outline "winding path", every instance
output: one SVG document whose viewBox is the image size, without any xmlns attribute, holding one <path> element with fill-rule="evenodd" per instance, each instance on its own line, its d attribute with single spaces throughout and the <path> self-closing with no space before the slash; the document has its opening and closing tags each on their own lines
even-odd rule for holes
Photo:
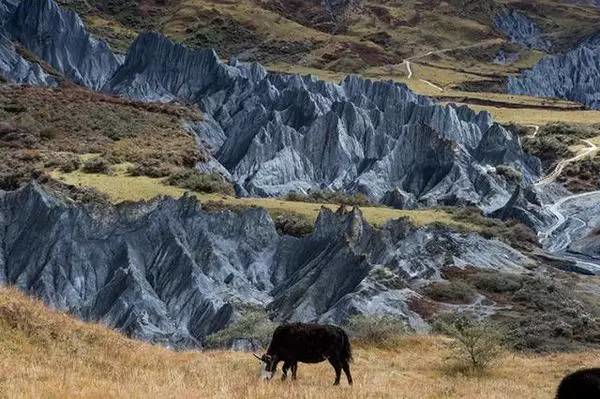
<svg viewBox="0 0 600 399">
<path fill-rule="evenodd" d="M 562 172 L 567 165 L 582 159 L 593 153 L 598 151 L 598 148 L 595 144 L 588 140 L 581 140 L 589 146 L 586 150 L 574 157 L 560 161 L 555 168 L 552 173 L 543 178 L 536 183 L 536 186 L 541 186 L 555 181 L 562 173 Z"/>
<path fill-rule="evenodd" d="M 489 42 L 481 42 L 475 44 L 453 48 L 449 48 L 438 50 L 433 50 L 423 54 L 413 56 L 404 60 L 404 64 L 406 68 L 407 72 L 407 79 L 409 80 L 413 77 L 413 73 L 410 62 L 419 59 L 424 58 L 436 54 L 442 54 L 448 52 L 459 50 L 463 50 L 473 48 L 481 47 L 490 44 Z M 443 92 L 445 90 L 437 85 L 431 82 L 424 79 L 419 79 L 421 82 L 426 84 L 439 91 Z"/>
<path fill-rule="evenodd" d="M 560 199 L 554 203 L 545 205 L 545 209 L 556 219 L 552 224 L 545 229 L 538 232 L 539 241 L 548 252 L 556 254 L 567 260 L 574 261 L 577 265 L 600 275 L 600 263 L 596 263 L 582 260 L 566 251 L 574 238 L 573 235 L 587 227 L 589 223 L 577 216 L 577 213 L 567 214 L 563 208 L 565 204 L 590 197 L 600 196 L 600 191 L 594 191 L 567 196 Z M 556 180 L 560 175 L 566 165 L 575 162 L 588 156 L 594 152 L 598 151 L 598 147 L 589 140 L 582 140 L 588 145 L 587 149 L 578 155 L 572 158 L 563 160 L 559 162 L 553 172 L 548 175 L 535 184 L 538 187 L 542 187 Z"/>
<path fill-rule="evenodd" d="M 538 134 L 540 130 L 540 126 L 536 125 L 524 125 L 527 127 L 533 128 L 534 130 L 534 132 L 530 135 L 526 137 L 532 138 L 535 138 Z"/>
</svg>

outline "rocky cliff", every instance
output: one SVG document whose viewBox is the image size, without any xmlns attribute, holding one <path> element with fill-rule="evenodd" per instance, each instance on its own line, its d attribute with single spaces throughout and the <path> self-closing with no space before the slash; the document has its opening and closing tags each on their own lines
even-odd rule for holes
<svg viewBox="0 0 600 399">
<path fill-rule="evenodd" d="M 510 9 L 506 8 L 496 14 L 494 20 L 496 27 L 500 30 L 513 42 L 532 49 L 546 50 L 551 47 L 551 42 L 545 38 L 542 30 L 532 21 L 525 15 L 514 9 Z"/>
<path fill-rule="evenodd" d="M 121 59 L 112 52 L 106 43 L 92 38 L 87 32 L 81 20 L 77 14 L 69 10 L 62 10 L 53 0 L 22 0 L 19 4 L 5 0 L 4 14 L 5 20 L 4 26 L 9 37 L 20 44 L 32 53 L 74 82 L 93 89 L 100 89 L 111 76 L 120 64 Z"/>
<path fill-rule="evenodd" d="M 40 64 L 36 62 L 31 62 L 24 58 L 15 44 L 9 38 L 9 34 L 0 27 L 0 74 L 1 78 L 10 83 L 33 85 L 53 86 L 57 83 L 55 78 L 46 73 Z"/>
<path fill-rule="evenodd" d="M 68 311 L 86 320 L 99 321 L 137 338 L 180 347 L 199 346 L 206 335 L 222 328 L 250 307 L 268 307 L 272 318 L 279 321 L 301 320 L 341 323 L 353 314 L 393 315 L 406 320 L 416 328 L 424 328 L 423 320 L 407 306 L 417 294 L 409 286 L 414 281 L 439 278 L 441 267 L 475 265 L 480 268 L 520 272 L 530 260 L 498 241 L 484 239 L 475 234 L 463 235 L 439 228 L 416 228 L 406 220 L 391 221 L 382 230 L 371 227 L 358 211 L 334 213 L 323 209 L 311 236 L 299 238 L 278 235 L 271 219 L 264 210 L 252 209 L 240 212 L 206 212 L 194 198 L 170 199 L 105 209 L 75 204 L 50 194 L 34 183 L 17 191 L 0 193 L 0 283 L 14 285 L 56 308 Z"/>
<path fill-rule="evenodd" d="M 509 199 L 513 187 L 493 171 L 496 165 L 507 164 L 522 172 L 526 182 L 532 182 L 539 173 L 539 163 L 521 151 L 517 137 L 493 122 L 487 113 L 476 113 L 465 107 L 443 106 L 415 94 L 402 84 L 366 80 L 356 76 L 349 76 L 339 84 L 328 83 L 313 77 L 270 73 L 258 64 L 222 63 L 213 51 L 187 49 L 157 34 L 143 34 L 132 46 L 124 63 L 104 88 L 110 92 L 143 100 L 168 101 L 175 99 L 199 104 L 206 113 L 206 119 L 196 127 L 199 137 L 213 147 L 217 159 L 230 173 L 242 195 L 275 196 L 294 191 L 321 189 L 364 193 L 376 202 L 382 200 L 388 192 L 398 189 L 415 198 L 415 204 L 425 205 L 446 204 L 474 204 L 486 209 L 496 209 Z"/>
<path fill-rule="evenodd" d="M 530 70 L 526 71 L 520 75 L 509 77 L 507 89 L 509 93 L 546 97 L 555 97 L 579 102 L 591 108 L 600 109 L 600 35 L 594 35 L 572 50 L 564 54 L 549 56 L 544 58 Z"/>
<path fill-rule="evenodd" d="M 51 78 L 43 69 L 39 63 L 24 58 L 19 48 L 11 39 L 10 33 L 6 31 L 6 25 L 17 8 L 19 2 L 15 0 L 0 0 L 0 76 L 6 81 L 10 83 L 37 85 L 46 85 L 50 86 L 56 84 L 55 79 Z"/>
<path fill-rule="evenodd" d="M 18 4 L 5 0 L 8 17 L 5 25 L 10 38 L 76 82 L 92 88 L 145 101 L 180 101 L 199 105 L 205 113 L 204 121 L 194 127 L 200 140 L 211 146 L 217 161 L 211 167 L 235 181 L 240 195 L 274 196 L 317 189 L 363 193 L 374 201 L 381 201 L 396 192 L 407 198 L 410 206 L 456 205 L 460 204 L 475 205 L 487 211 L 496 210 L 508 201 L 514 189 L 514 185 L 495 171 L 498 165 L 510 166 L 523 174 L 525 184 L 532 183 L 540 173 L 539 163 L 521 150 L 516 136 L 493 122 L 488 113 L 476 113 L 465 107 L 443 106 L 412 92 L 404 85 L 391 82 L 374 82 L 351 75 L 338 85 L 322 81 L 314 77 L 269 73 L 260 64 L 222 63 L 213 50 L 193 50 L 174 43 L 156 33 L 144 33 L 131 45 L 124 63 L 108 49 L 107 45 L 90 37 L 78 16 L 74 12 L 62 10 L 51 0 L 24 0 Z M 9 80 L 20 83 L 51 84 L 39 71 L 38 67 L 13 56 L 13 61 L 3 67 Z M 10 53 L 11 47 L 8 41 L 4 47 Z"/>
</svg>

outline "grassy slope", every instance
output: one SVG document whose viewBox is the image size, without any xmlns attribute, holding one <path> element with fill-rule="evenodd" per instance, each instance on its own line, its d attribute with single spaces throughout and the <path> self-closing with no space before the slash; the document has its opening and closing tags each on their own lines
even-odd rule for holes
<svg viewBox="0 0 600 399">
<path fill-rule="evenodd" d="M 177 198 L 184 194 L 185 190 L 183 189 L 163 184 L 162 180 L 146 177 L 134 177 L 125 175 L 123 166 L 117 169 L 116 175 L 90 174 L 77 171 L 70 173 L 53 172 L 53 177 L 68 184 L 94 188 L 109 195 L 113 202 L 148 200 L 160 195 L 167 195 Z M 288 201 L 272 198 L 236 198 L 218 194 L 211 194 L 195 193 L 201 201 L 221 201 L 228 205 L 239 205 L 264 207 L 273 215 L 284 212 L 291 212 L 299 214 L 311 221 L 315 220 L 322 206 L 335 210 L 340 206 L 332 204 L 320 204 Z M 466 222 L 455 220 L 452 215 L 442 210 L 398 210 L 382 207 L 360 207 L 369 222 L 375 225 L 381 226 L 388 220 L 408 216 L 415 224 L 422 225 L 438 222 L 464 229 L 476 230 L 477 226 L 471 225 Z"/>
<path fill-rule="evenodd" d="M 426 336 L 405 338 L 394 350 L 355 348 L 353 370 L 355 385 L 351 388 L 346 385 L 332 388 L 333 373 L 328 365 L 299 365 L 299 381 L 282 383 L 278 380 L 267 383 L 258 381 L 258 364 L 250 354 L 225 352 L 193 352 L 177 353 L 130 340 L 99 325 L 86 324 L 54 311 L 12 289 L 0 289 L 0 396 L 14 398 L 157 398 L 161 397 L 178 398 L 200 397 L 205 398 L 339 398 L 347 399 L 371 397 L 384 398 L 550 398 L 562 375 L 578 368 L 595 365 L 600 354 L 596 352 L 534 356 L 511 354 L 488 374 L 477 378 L 453 374 L 444 368 L 445 349 L 443 338 Z"/>
<path fill-rule="evenodd" d="M 193 167 L 206 153 L 196 149 L 195 139 L 181 126 L 183 121 L 201 119 L 200 112 L 174 105 L 143 103 L 112 97 L 75 87 L 50 88 L 18 86 L 1 86 L 0 94 L 0 182 L 4 188 L 13 188 L 10 181 L 28 181 L 32 175 L 39 175 L 55 168 L 73 168 L 79 156 L 88 153 L 99 153 L 111 162 L 128 162 L 137 163 L 158 162 L 165 168 Z"/>
</svg>

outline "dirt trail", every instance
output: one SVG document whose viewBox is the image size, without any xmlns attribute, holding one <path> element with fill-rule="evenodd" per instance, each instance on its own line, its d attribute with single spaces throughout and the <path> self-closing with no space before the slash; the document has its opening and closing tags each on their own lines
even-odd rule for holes
<svg viewBox="0 0 600 399">
<path fill-rule="evenodd" d="M 577 161 L 582 159 L 595 152 L 598 151 L 598 147 L 595 144 L 588 140 L 581 140 L 588 145 L 587 149 L 573 158 L 565 159 L 559 162 L 553 171 L 553 172 L 546 176 L 536 183 L 536 186 L 539 186 L 554 182 L 561 174 L 565 167 L 569 164 Z"/>
<path fill-rule="evenodd" d="M 410 62 L 419 59 L 424 58 L 436 54 L 441 54 L 453 51 L 480 47 L 491 44 L 488 42 L 482 42 L 475 44 L 453 48 L 450 48 L 438 50 L 433 50 L 426 53 L 408 58 L 404 60 L 404 65 L 406 66 L 407 74 L 407 79 L 411 80 L 413 73 Z M 439 91 L 443 92 L 444 89 L 433 83 L 424 79 L 418 79 L 422 82 L 430 86 Z"/>
<path fill-rule="evenodd" d="M 574 201 L 590 199 L 589 197 L 600 197 L 600 191 L 595 191 L 566 196 L 551 204 L 547 204 L 543 207 L 554 217 L 555 221 L 545 229 L 538 232 L 538 236 L 541 243 L 548 252 L 559 255 L 567 260 L 574 261 L 577 265 L 589 270 L 597 274 L 600 273 L 600 263 L 590 262 L 580 259 L 573 255 L 568 253 L 568 249 L 572 241 L 578 238 L 573 236 L 588 226 L 589 222 L 581 219 L 576 212 L 571 211 L 570 213 L 565 209 L 564 205 L 568 204 L 572 206 Z M 598 147 L 593 143 L 588 140 L 581 140 L 589 146 L 586 150 L 574 157 L 560 161 L 552 172 L 535 184 L 538 188 L 553 182 L 559 177 L 566 165 L 584 158 L 594 152 L 598 151 Z M 540 130 L 538 128 L 532 137 Z"/>
</svg>

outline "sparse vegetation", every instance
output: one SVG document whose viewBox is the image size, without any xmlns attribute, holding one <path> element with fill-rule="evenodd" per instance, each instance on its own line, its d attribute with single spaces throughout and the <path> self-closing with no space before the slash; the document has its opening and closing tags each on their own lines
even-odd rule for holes
<svg viewBox="0 0 600 399">
<path fill-rule="evenodd" d="M 508 244 L 513 247 L 527 252 L 539 246 L 536 233 L 529 227 L 515 220 L 509 220 L 505 222 L 495 219 L 484 217 L 479 209 L 473 208 L 446 208 L 446 211 L 452 214 L 455 220 L 460 221 L 468 221 L 474 225 L 478 226 L 477 231 L 484 237 L 490 239 L 496 238 Z"/>
<path fill-rule="evenodd" d="M 503 176 L 506 180 L 515 185 L 520 184 L 523 178 L 523 174 L 512 167 L 508 165 L 498 165 L 496 168 L 496 173 L 501 176 Z"/>
<path fill-rule="evenodd" d="M 248 310 L 240 319 L 224 329 L 208 336 L 205 341 L 206 346 L 210 348 L 220 348 L 229 349 L 234 339 L 245 339 L 258 341 L 263 347 L 267 347 L 271 339 L 273 332 L 277 325 L 269 320 L 265 312 L 260 310 Z"/>
<path fill-rule="evenodd" d="M 346 328 L 352 340 L 363 346 L 371 346 L 381 348 L 387 348 L 392 349 L 398 342 L 402 338 L 407 334 L 408 330 L 406 324 L 403 320 L 389 316 L 375 316 L 355 315 L 350 318 Z"/>
<path fill-rule="evenodd" d="M 168 177 L 166 181 L 168 184 L 190 190 L 202 193 L 220 193 L 228 195 L 235 195 L 235 192 L 232 185 L 221 176 L 215 173 L 201 173 L 193 169 L 191 170 L 181 170 Z"/>
<path fill-rule="evenodd" d="M 450 370 L 470 374 L 484 374 L 494 363 L 498 362 L 504 352 L 502 345 L 502 336 L 499 326 L 485 320 L 477 320 L 467 315 L 451 315 L 444 320 L 438 322 L 437 328 L 452 339 L 448 344 L 450 354 L 448 358 Z"/>
<path fill-rule="evenodd" d="M 88 173 L 96 173 L 109 174 L 112 172 L 112 168 L 106 159 L 99 157 L 94 157 L 84 162 L 82 168 L 83 172 Z"/>
<path fill-rule="evenodd" d="M 166 184 L 160 179 L 143 176 L 132 176 L 119 172 L 118 167 L 114 176 L 100 174 L 87 174 L 76 171 L 71 173 L 53 172 L 51 176 L 67 184 L 94 188 L 103 193 L 107 194 L 113 202 L 148 200 L 161 195 L 171 196 L 177 198 L 184 194 L 184 189 Z M 463 231 L 477 231 L 482 227 L 474 224 L 467 218 L 459 218 L 455 212 L 447 209 L 398 210 L 384 207 L 360 207 L 367 221 L 376 226 L 382 226 L 389 220 L 408 216 L 412 222 L 419 226 L 440 223 L 451 228 Z M 264 207 L 274 218 L 283 213 L 292 213 L 303 216 L 312 226 L 323 206 L 333 210 L 339 207 L 335 204 L 323 204 L 287 201 L 274 198 L 237 198 L 220 194 L 210 194 L 196 193 L 197 197 L 204 203 L 211 201 L 221 202 L 225 205 L 230 206 L 235 205 Z"/>
<path fill-rule="evenodd" d="M 549 170 L 561 159 L 573 156 L 574 154 L 570 147 L 575 145 L 579 145 L 582 139 L 588 139 L 593 137 L 600 136 L 600 127 L 598 124 L 590 125 L 586 125 L 574 123 L 554 122 L 541 127 L 540 131 L 536 137 L 528 137 L 524 139 L 523 144 L 525 150 L 529 153 L 536 156 L 540 159 L 545 170 Z"/>
<path fill-rule="evenodd" d="M 440 282 L 435 282 L 428 285 L 424 290 L 425 295 L 436 301 L 445 303 L 462 304 L 472 303 L 476 295 L 476 291 L 469 285 L 463 281 L 457 280 L 458 281 Z"/>
<path fill-rule="evenodd" d="M 282 397 L 312 399 L 325 397 L 335 399 L 357 399 L 372 396 L 384 398 L 445 398 L 449 399 L 472 398 L 500 399 L 517 398 L 546 399 L 552 396 L 562 376 L 576 368 L 596 366 L 600 353 L 593 350 L 568 354 L 553 354 L 548 356 L 511 354 L 510 361 L 502 362 L 490 370 L 485 378 L 465 378 L 460 375 L 439 372 L 445 351 L 445 339 L 433 336 L 405 336 L 392 350 L 355 346 L 352 370 L 356 382 L 351 390 L 331 386 L 331 367 L 327 362 L 317 365 L 299 365 L 299 379 L 292 384 L 275 380 L 269 383 L 259 382 L 257 361 L 250 354 L 217 351 L 195 352 L 175 352 L 128 339 L 100 325 L 85 324 L 52 310 L 12 289 L 0 289 L 0 371 L 3 377 L 0 381 L 0 392 L 7 397 L 32 398 L 46 397 L 61 398 L 123 398 L 161 397 L 180 398 L 198 397 L 211 398 L 267 398 Z"/>
<path fill-rule="evenodd" d="M 273 215 L 276 227 L 279 233 L 283 235 L 288 235 L 296 237 L 302 237 L 308 235 L 313 232 L 314 226 L 306 217 L 294 212 L 277 212 Z"/>
<path fill-rule="evenodd" d="M 201 117 L 197 111 L 173 105 L 140 103 L 108 96 L 72 86 L 56 88 L 18 86 L 3 86 L 0 91 L 0 161 L 0 188 L 12 190 L 32 178 L 57 169 L 67 172 L 75 171 L 80 165 L 77 159 L 92 154 L 103 161 L 95 167 L 89 163 L 83 167 L 89 172 L 95 170 L 104 173 L 113 165 L 128 162 L 132 164 L 132 169 L 138 174 L 157 175 L 157 169 L 169 174 L 178 169 L 190 169 L 207 155 L 196 149 L 195 139 L 182 128 L 182 120 L 197 120 Z"/>
<path fill-rule="evenodd" d="M 594 158 L 586 159 L 566 165 L 558 179 L 558 181 L 564 184 L 571 192 L 579 192 L 594 191 L 600 189 L 600 157 L 596 156 Z"/>
<path fill-rule="evenodd" d="M 482 271 L 472 275 L 472 281 L 476 288 L 485 292 L 494 294 L 513 293 L 520 289 L 523 284 L 522 278 L 520 275 L 497 272 L 488 272 Z"/>
<path fill-rule="evenodd" d="M 285 199 L 288 201 L 318 203 L 327 203 L 351 206 L 374 206 L 365 195 L 361 193 L 352 194 L 348 194 L 341 192 L 334 192 L 315 190 L 310 192 L 307 194 L 301 194 L 294 192 L 288 194 Z"/>
<path fill-rule="evenodd" d="M 583 291 L 578 284 L 577 277 L 565 272 L 548 270 L 542 275 L 515 274 L 490 270 L 486 271 L 470 267 L 462 269 L 452 267 L 444 269 L 443 276 L 450 281 L 468 285 L 492 302 L 504 310 L 499 310 L 494 317 L 496 322 L 504 327 L 504 343 L 515 350 L 531 352 L 554 352 L 584 349 L 600 343 L 600 301 L 597 294 Z M 437 317 L 429 316 L 430 320 L 435 321 Z"/>
</svg>

